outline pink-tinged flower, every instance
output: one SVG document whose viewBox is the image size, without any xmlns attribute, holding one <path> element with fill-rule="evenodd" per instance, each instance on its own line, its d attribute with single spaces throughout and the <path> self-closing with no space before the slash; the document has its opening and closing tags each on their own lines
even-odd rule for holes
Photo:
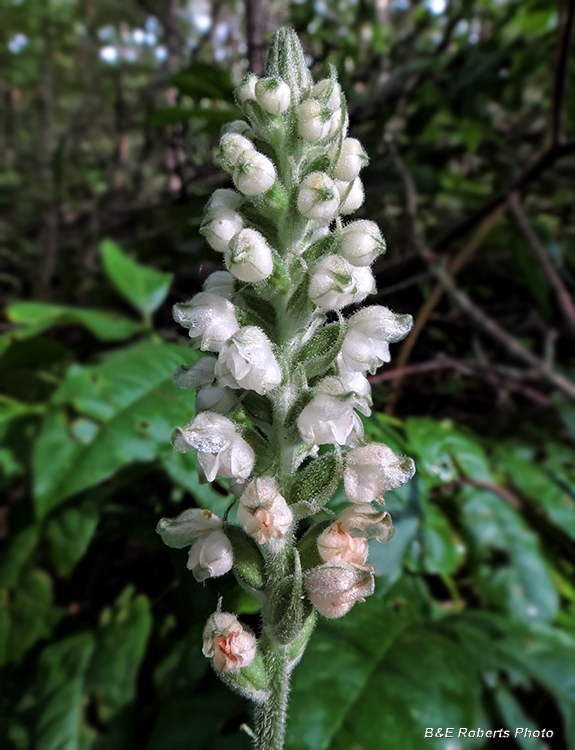
<svg viewBox="0 0 575 750">
<path fill-rule="evenodd" d="M 338 522 L 341 527 L 352 535 L 359 535 L 362 537 L 375 538 L 378 542 L 383 543 L 390 541 L 394 534 L 395 530 L 393 526 L 391 517 L 388 512 L 375 509 L 370 503 L 356 503 L 344 509 L 338 517 Z"/>
<path fill-rule="evenodd" d="M 284 545 L 286 536 L 289 532 L 293 523 L 293 514 L 285 499 L 280 493 L 274 478 L 267 476 L 263 476 L 249 483 L 241 496 L 237 513 L 237 517 L 247 534 L 255 538 L 259 544 L 268 546 L 270 550 L 277 552 Z"/>
<path fill-rule="evenodd" d="M 224 416 L 210 412 L 203 412 L 195 417 L 193 421 L 182 427 L 176 428 L 172 435 L 172 444 L 177 451 L 184 453 L 190 452 L 194 449 L 198 450 L 198 463 L 205 473 L 207 481 L 211 482 L 218 476 L 225 478 L 234 478 L 239 481 L 245 481 L 251 473 L 255 462 L 255 455 L 252 448 L 237 432 L 234 423 Z"/>
<path fill-rule="evenodd" d="M 325 562 L 342 561 L 357 565 L 363 565 L 367 562 L 368 548 L 367 538 L 362 536 L 352 536 L 339 520 L 329 526 L 319 535 L 317 543 L 320 555 Z"/>
<path fill-rule="evenodd" d="M 255 636 L 244 628 L 235 615 L 225 612 L 215 612 L 208 620 L 205 627 L 203 637 L 203 653 L 206 657 L 212 659 L 215 670 L 233 674 L 250 665 L 255 659 L 257 647 Z"/>
<path fill-rule="evenodd" d="M 231 388 L 243 388 L 247 390 L 253 390 L 262 395 L 271 391 L 281 383 L 282 376 L 280 368 L 273 352 L 270 340 L 262 330 L 255 326 L 247 326 L 242 328 L 232 337 L 223 346 L 215 368 L 215 373 L 220 383 Z"/>
<path fill-rule="evenodd" d="M 327 618 L 339 618 L 346 614 L 356 602 L 363 602 L 367 596 L 373 594 L 374 588 L 373 568 L 369 566 L 358 566 L 345 562 L 334 561 L 317 567 L 310 571 L 305 578 L 305 586 L 308 598 L 319 612 Z"/>
<path fill-rule="evenodd" d="M 215 294 L 207 292 L 201 292 L 187 302 L 174 305 L 173 310 L 174 319 L 181 325 L 188 329 L 192 347 L 212 351 L 219 352 L 224 343 L 240 328 L 236 318 L 234 305 L 228 300 Z"/>
<path fill-rule="evenodd" d="M 207 535 L 202 535 L 193 545 L 190 550 L 187 564 L 187 568 L 192 571 L 196 581 L 202 582 L 211 577 L 218 577 L 233 569 L 233 553 L 231 543 L 223 531 L 216 530 Z"/>
<path fill-rule="evenodd" d="M 380 365 L 390 361 L 389 343 L 394 343 L 404 338 L 412 327 L 412 317 L 408 315 L 399 315 L 382 306 L 370 306 L 362 309 L 349 318 L 347 331 L 342 345 L 341 356 L 344 364 L 347 368 L 359 372 L 364 372 L 368 370 L 373 374 Z"/>
<path fill-rule="evenodd" d="M 372 443 L 349 451 L 346 456 L 346 467 L 344 471 L 344 487 L 346 496 L 352 503 L 369 503 L 373 501 L 382 502 L 384 492 L 389 490 L 396 489 L 411 479 L 415 472 L 415 464 L 411 458 L 399 456 L 384 444 Z"/>
</svg>

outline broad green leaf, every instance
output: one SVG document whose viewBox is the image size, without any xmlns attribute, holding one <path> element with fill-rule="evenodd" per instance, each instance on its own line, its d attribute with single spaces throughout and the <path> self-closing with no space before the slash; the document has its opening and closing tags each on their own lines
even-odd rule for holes
<svg viewBox="0 0 575 750">
<path fill-rule="evenodd" d="M 510 727 L 514 736 L 518 728 L 525 728 L 534 729 L 532 720 L 526 715 L 521 706 L 510 690 L 503 685 L 499 685 L 494 692 L 495 702 L 503 720 L 503 726 Z M 526 737 L 521 734 L 515 739 L 519 746 L 525 750 L 545 750 L 547 744 L 540 739 L 535 737 Z"/>
<path fill-rule="evenodd" d="M 54 396 L 51 407 L 46 414 L 33 454 L 35 507 L 41 519 L 65 499 L 112 476 L 117 470 L 133 462 L 152 461 L 167 449 L 171 433 L 175 425 L 186 423 L 193 414 L 193 404 L 189 394 L 173 385 L 171 378 L 174 368 L 180 364 L 191 364 L 198 355 L 184 347 L 144 343 L 114 353 L 101 364 L 90 367 L 73 367 Z M 68 416 L 72 407 L 78 413 L 76 418 Z"/>
<path fill-rule="evenodd" d="M 102 259 L 106 273 L 118 291 L 143 315 L 152 315 L 164 301 L 168 293 L 173 276 L 172 274 L 160 272 L 137 263 L 127 256 L 120 247 L 110 240 L 105 240 L 100 247 Z"/>
<path fill-rule="evenodd" d="M 499 464 L 508 476 L 510 484 L 532 503 L 535 508 L 542 511 L 548 518 L 573 539 L 575 539 L 575 498 L 571 495 L 556 482 L 542 469 L 534 463 L 526 460 L 510 450 L 501 449 L 496 453 Z M 575 463 L 575 451 L 572 459 Z"/>
<path fill-rule="evenodd" d="M 69 507 L 65 507 L 50 518 L 46 526 L 45 533 L 50 545 L 51 560 L 58 574 L 68 577 L 87 550 L 97 526 L 100 516 L 96 500 L 89 498 L 79 504 Z"/>
<path fill-rule="evenodd" d="M 335 742 L 341 726 L 359 711 L 363 700 L 367 698 L 367 688 L 373 675 L 377 672 L 388 649 L 393 648 L 399 633 L 413 623 L 422 620 L 422 595 L 413 581 L 405 580 L 396 586 L 385 600 L 377 596 L 370 597 L 364 604 L 356 604 L 349 614 L 337 621 L 328 621 L 321 619 L 300 664 L 293 673 L 286 750 L 322 750 L 339 746 Z M 382 712 L 379 707 L 372 719 L 381 720 Z"/>
<path fill-rule="evenodd" d="M 477 584 L 484 596 L 502 610 L 519 619 L 549 621 L 555 616 L 558 605 L 558 597 L 547 565 L 543 557 L 538 537 L 529 528 L 517 510 L 490 491 L 467 487 L 460 492 L 462 520 L 468 533 L 475 542 L 476 553 L 480 560 L 476 578 Z M 508 561 L 498 565 L 487 563 L 492 550 L 497 550 L 509 557 Z"/>
<path fill-rule="evenodd" d="M 8 318 L 14 323 L 19 324 L 24 327 L 5 335 L 13 335 L 20 339 L 34 336 L 43 331 L 54 326 L 71 325 L 80 325 L 86 328 L 95 336 L 103 341 L 114 341 L 129 338 L 142 330 L 141 324 L 114 313 L 67 306 L 61 306 L 35 302 L 22 302 L 11 305 L 7 310 Z"/>
<path fill-rule="evenodd" d="M 89 633 L 81 633 L 69 637 L 48 647 L 43 651 L 40 661 L 38 720 L 35 730 L 34 750 L 88 750 L 95 734 L 85 725 L 83 713 L 86 697 L 84 691 L 84 681 L 86 672 L 95 647 L 93 635 Z"/>
<path fill-rule="evenodd" d="M 111 610 L 107 610 L 103 613 L 101 627 L 95 634 L 95 649 L 85 677 L 87 691 L 95 695 L 98 705 L 98 712 L 102 721 L 108 722 L 121 710 L 134 700 L 136 693 L 136 679 L 144 655 L 152 624 L 150 605 L 148 598 L 144 595 L 134 596 L 133 586 L 124 590 Z"/>
<path fill-rule="evenodd" d="M 459 537 L 440 509 L 427 501 L 423 520 L 418 533 L 412 544 L 412 557 L 420 570 L 426 573 L 450 574 L 456 571 L 463 558 L 465 549 Z"/>
</svg>

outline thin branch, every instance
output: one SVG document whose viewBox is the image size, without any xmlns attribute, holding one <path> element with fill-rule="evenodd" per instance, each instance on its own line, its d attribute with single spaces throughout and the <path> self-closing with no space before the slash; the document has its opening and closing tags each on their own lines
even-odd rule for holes
<svg viewBox="0 0 575 750">
<path fill-rule="evenodd" d="M 558 9 L 558 34 L 559 40 L 557 62 L 555 70 L 553 90 L 553 98 L 550 121 L 551 145 L 558 145 L 562 139 L 562 115 L 566 96 L 568 79 L 570 52 L 572 41 L 575 13 L 575 0 L 569 0 L 568 8 L 566 17 L 561 18 L 561 8 Z"/>
<path fill-rule="evenodd" d="M 517 193 L 512 193 L 508 200 L 508 204 L 518 224 L 526 239 L 542 266 L 551 284 L 555 290 L 566 321 L 570 328 L 575 335 L 575 305 L 571 296 L 556 270 L 545 248 L 529 222 L 523 210 Z"/>
</svg>

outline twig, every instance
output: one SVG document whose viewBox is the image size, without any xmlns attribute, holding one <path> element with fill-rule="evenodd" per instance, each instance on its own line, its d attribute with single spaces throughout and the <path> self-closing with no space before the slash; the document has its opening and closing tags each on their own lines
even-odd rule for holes
<svg viewBox="0 0 575 750">
<path fill-rule="evenodd" d="M 555 289 L 559 303 L 563 311 L 564 316 L 573 334 L 575 334 L 575 305 L 571 296 L 565 287 L 548 254 L 528 220 L 522 208 L 518 195 L 514 192 L 509 196 L 508 203 L 520 229 L 523 233 L 526 239 L 542 266 L 551 284 Z"/>
<path fill-rule="evenodd" d="M 461 483 L 488 490 L 498 495 L 512 506 L 519 509 L 523 507 L 523 503 L 522 500 L 507 488 L 499 484 L 475 478 L 464 478 L 460 480 Z"/>
<path fill-rule="evenodd" d="M 550 116 L 550 140 L 552 145 L 558 145 L 562 139 L 562 114 L 566 95 L 569 66 L 568 66 L 572 41 L 575 13 L 575 0 L 569 0 L 567 15 L 563 19 L 559 18 L 558 29 L 558 35 L 559 41 L 553 88 L 553 101 Z M 560 18 L 561 13 L 559 8 L 558 14 Z"/>
</svg>

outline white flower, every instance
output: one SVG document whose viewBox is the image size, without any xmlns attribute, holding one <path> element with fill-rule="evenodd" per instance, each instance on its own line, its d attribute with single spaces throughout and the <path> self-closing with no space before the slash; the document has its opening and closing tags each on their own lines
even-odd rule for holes
<svg viewBox="0 0 575 750">
<path fill-rule="evenodd" d="M 261 78 L 255 85 L 255 95 L 258 102 L 263 109 L 270 114 L 277 115 L 282 113 L 289 108 L 290 104 L 291 96 L 290 88 L 285 82 L 278 78 Z"/>
<path fill-rule="evenodd" d="M 371 385 L 367 378 L 360 372 L 356 372 L 348 369 L 342 365 L 341 353 L 335 358 L 338 366 L 338 378 L 343 384 L 346 391 L 355 393 L 359 397 L 370 407 L 372 406 Z"/>
<path fill-rule="evenodd" d="M 223 575 L 233 568 L 233 555 L 231 543 L 223 531 L 215 531 L 197 540 L 191 548 L 188 557 L 187 568 L 192 571 L 196 581 L 202 582 L 209 578 Z"/>
<path fill-rule="evenodd" d="M 394 343 L 404 338 L 412 327 L 412 319 L 410 315 L 398 315 L 383 306 L 370 306 L 360 310 L 348 319 L 348 328 L 342 345 L 341 354 L 344 365 L 351 370 L 362 372 L 369 370 L 372 374 L 384 363 L 390 361 L 389 342 Z"/>
<path fill-rule="evenodd" d="M 328 136 L 330 125 L 330 112 L 315 99 L 307 99 L 298 106 L 297 112 L 298 134 L 307 141 L 312 142 L 316 142 L 321 140 Z"/>
<path fill-rule="evenodd" d="M 394 534 L 395 530 L 391 521 L 391 517 L 387 511 L 376 510 L 370 503 L 356 503 L 346 508 L 338 517 L 338 523 L 341 528 L 353 535 L 357 532 L 370 538 L 375 538 L 378 542 L 383 543 L 390 541 Z"/>
<path fill-rule="evenodd" d="M 233 176 L 233 180 L 235 185 L 240 192 L 247 196 L 253 196 L 260 195 L 268 191 L 274 185 L 276 178 L 276 169 L 270 159 L 264 155 L 253 149 L 243 152 L 239 158 L 236 165 Z"/>
<path fill-rule="evenodd" d="M 259 544 L 268 546 L 270 550 L 276 553 L 284 546 L 286 536 L 290 530 L 293 522 L 293 514 L 285 499 L 280 493 L 275 479 L 264 475 L 248 484 L 240 499 L 237 515 L 238 519 L 246 533 L 254 537 Z"/>
<path fill-rule="evenodd" d="M 359 536 L 352 536 L 346 528 L 340 522 L 336 521 L 325 529 L 319 536 L 317 541 L 319 554 L 325 562 L 342 561 L 357 565 L 365 565 L 368 555 L 368 546 L 367 537 Z"/>
<path fill-rule="evenodd" d="M 193 544 L 195 540 L 216 531 L 221 531 L 223 527 L 222 520 L 209 510 L 195 508 L 184 511 L 174 519 L 163 518 L 157 523 L 156 531 L 161 537 L 163 542 L 169 547 L 180 549 Z"/>
<path fill-rule="evenodd" d="M 199 388 L 196 398 L 196 412 L 210 411 L 226 415 L 235 410 L 238 404 L 237 394 L 231 389 L 220 384 L 215 375 L 215 366 L 218 358 L 212 357 L 203 357 L 191 366 L 179 366 L 173 374 L 173 382 L 180 388 Z"/>
<path fill-rule="evenodd" d="M 231 240 L 243 227 L 243 219 L 237 212 L 224 208 L 217 208 L 211 213 L 210 220 L 206 222 L 202 225 L 200 230 L 211 247 L 218 252 L 225 252 L 227 249 Z"/>
<path fill-rule="evenodd" d="M 358 177 L 352 182 L 347 182 L 336 180 L 335 183 L 340 193 L 342 200 L 339 210 L 340 214 L 347 215 L 353 213 L 362 205 L 365 197 L 362 180 Z"/>
<path fill-rule="evenodd" d="M 254 229 L 247 228 L 241 230 L 230 242 L 225 254 L 226 265 L 231 274 L 242 281 L 254 283 L 264 280 L 272 274 L 274 266 L 271 248 L 264 236 Z"/>
<path fill-rule="evenodd" d="M 243 80 L 236 92 L 237 98 L 240 104 L 250 100 L 256 100 L 256 95 L 255 88 L 259 77 L 252 73 L 248 73 Z"/>
<path fill-rule="evenodd" d="M 369 566 L 358 566 L 343 562 L 334 561 L 317 567 L 307 574 L 305 580 L 305 586 L 308 597 L 317 610 L 327 618 L 339 618 L 346 614 L 357 601 L 361 602 L 365 601 L 365 597 L 373 594 L 374 586 L 373 569 Z"/>
<path fill-rule="evenodd" d="M 210 412 L 201 412 L 192 421 L 183 427 L 177 427 L 172 436 L 172 444 L 177 451 L 187 453 L 194 449 L 198 449 L 198 462 L 205 473 L 207 481 L 211 482 L 218 476 L 225 478 L 234 478 L 238 480 L 245 480 L 249 477 L 255 463 L 255 456 L 251 447 L 236 431 L 234 423 L 224 416 Z"/>
<path fill-rule="evenodd" d="M 375 501 L 382 502 L 384 492 L 397 488 L 411 479 L 415 472 L 415 466 L 412 458 L 398 456 L 387 445 L 376 443 L 370 443 L 364 446 L 349 451 L 346 456 L 346 467 L 344 471 L 344 488 L 346 496 L 350 502 L 363 504 Z"/>
<path fill-rule="evenodd" d="M 208 658 L 212 658 L 215 670 L 233 674 L 250 665 L 255 660 L 257 645 L 255 637 L 243 627 L 234 614 L 219 611 L 211 615 L 206 624 L 203 635 L 203 654 Z"/>
<path fill-rule="evenodd" d="M 212 195 L 206 205 L 205 212 L 205 218 L 212 218 L 219 209 L 226 209 L 232 211 L 236 211 L 243 201 L 242 196 L 234 190 L 230 189 L 217 189 Z"/>
<path fill-rule="evenodd" d="M 233 295 L 235 282 L 234 277 L 227 271 L 215 271 L 207 277 L 202 287 L 204 292 L 211 293 L 224 298 L 230 300 Z"/>
<path fill-rule="evenodd" d="M 251 129 L 249 124 L 244 120 L 235 120 L 228 123 L 223 126 L 223 133 L 238 133 L 247 137 L 251 133 Z"/>
<path fill-rule="evenodd" d="M 270 340 L 261 329 L 255 326 L 247 326 L 241 328 L 222 348 L 215 370 L 219 383 L 234 388 L 243 388 L 249 390 L 253 390 L 262 395 L 272 390 L 281 383 L 282 376 L 280 368 L 273 352 Z"/>
<path fill-rule="evenodd" d="M 357 408 L 367 415 L 371 413 L 367 401 L 356 394 L 349 392 L 339 378 L 330 377 L 324 379 L 316 388 L 313 398 L 303 409 L 297 421 L 298 428 L 305 444 L 309 447 L 325 444 L 334 444 L 355 446 L 363 435 L 363 424 L 353 408 Z"/>
<path fill-rule="evenodd" d="M 328 221 L 337 213 L 340 201 L 340 195 L 333 180 L 326 174 L 322 172 L 312 172 L 305 177 L 301 185 L 298 196 L 297 206 L 299 211 L 305 216 L 310 219 Z"/>
<path fill-rule="evenodd" d="M 350 304 L 362 301 L 375 288 L 375 281 L 369 268 L 354 266 L 341 256 L 332 254 L 324 256 L 314 266 L 310 280 L 309 295 L 312 301 L 319 307 L 325 310 L 335 310 L 340 309 Z"/>
<path fill-rule="evenodd" d="M 312 90 L 312 96 L 317 99 L 326 106 L 333 112 L 341 109 L 341 88 L 338 82 L 331 79 L 323 79 L 315 84 Z"/>
<path fill-rule="evenodd" d="M 381 254 L 385 252 L 386 247 L 385 242 L 376 223 L 368 220 L 358 220 L 345 225 L 339 236 L 340 245 L 339 250 L 340 254 L 352 264 L 358 266 L 369 266 Z"/>
<path fill-rule="evenodd" d="M 361 169 L 367 165 L 368 159 L 366 154 L 360 142 L 354 138 L 345 138 L 342 143 L 339 156 L 333 170 L 333 174 L 336 179 L 343 181 L 347 183 L 355 180 L 358 176 Z M 337 153 L 336 149 L 332 147 L 331 152 Z"/>
<path fill-rule="evenodd" d="M 254 149 L 254 144 L 246 137 L 236 132 L 228 132 L 223 135 L 220 140 L 220 161 L 223 167 L 231 173 L 234 169 L 240 157 L 243 153 Z"/>
<path fill-rule="evenodd" d="M 193 348 L 201 348 L 202 350 L 219 351 L 227 339 L 240 329 L 236 319 L 234 305 L 226 299 L 212 293 L 201 292 L 188 302 L 174 305 L 173 310 L 174 319 L 181 325 L 189 329 L 189 334 Z"/>
</svg>

